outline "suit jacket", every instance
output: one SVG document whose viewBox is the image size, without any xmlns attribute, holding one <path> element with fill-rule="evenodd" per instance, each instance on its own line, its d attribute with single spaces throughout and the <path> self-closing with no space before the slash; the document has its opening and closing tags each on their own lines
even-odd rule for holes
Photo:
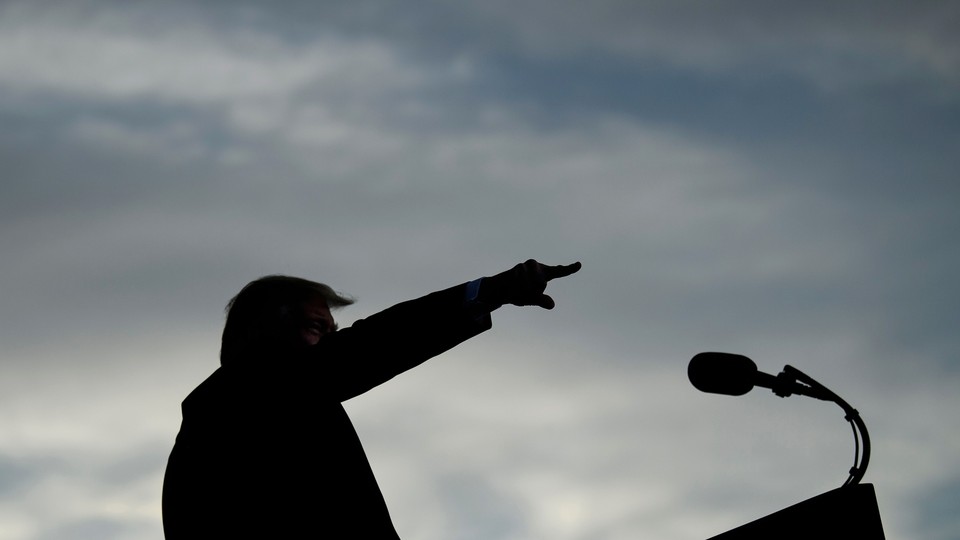
<svg viewBox="0 0 960 540">
<path fill-rule="evenodd" d="M 218 369 L 182 402 L 183 422 L 168 462 L 163 489 L 163 525 L 167 540 L 198 539 L 288 538 L 381 540 L 398 538 L 381 493 L 356 432 L 340 402 L 360 394 L 492 327 L 489 313 L 476 304 L 466 301 L 464 284 L 397 305 L 326 336 L 302 355 L 228 364 Z"/>
</svg>

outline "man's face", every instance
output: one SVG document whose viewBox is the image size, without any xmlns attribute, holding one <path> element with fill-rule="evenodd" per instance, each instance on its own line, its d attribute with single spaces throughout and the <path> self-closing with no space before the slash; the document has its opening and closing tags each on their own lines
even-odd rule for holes
<svg viewBox="0 0 960 540">
<path fill-rule="evenodd" d="M 320 298 L 315 298 L 308 301 L 303 304 L 303 318 L 300 324 L 299 331 L 299 335 L 306 345 L 311 346 L 316 345 L 322 337 L 337 330 L 337 326 L 332 316 L 326 301 Z"/>
</svg>

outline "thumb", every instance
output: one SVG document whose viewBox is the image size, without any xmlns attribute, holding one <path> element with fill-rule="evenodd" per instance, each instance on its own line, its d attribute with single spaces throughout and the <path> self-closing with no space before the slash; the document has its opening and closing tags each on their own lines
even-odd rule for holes
<svg viewBox="0 0 960 540">
<path fill-rule="evenodd" d="M 548 310 L 552 310 L 555 306 L 555 302 L 550 295 L 542 294 L 535 300 L 534 304 L 540 307 Z"/>
</svg>

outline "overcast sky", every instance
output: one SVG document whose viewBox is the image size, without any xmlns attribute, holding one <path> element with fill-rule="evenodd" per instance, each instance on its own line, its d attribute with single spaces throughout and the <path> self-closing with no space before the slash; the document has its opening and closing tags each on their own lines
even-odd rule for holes
<svg viewBox="0 0 960 540">
<path fill-rule="evenodd" d="M 790 363 L 858 407 L 873 437 L 873 457 L 864 481 L 875 484 L 887 538 L 946 540 L 960 538 L 960 285 L 960 6 L 952 2 L 739 2 L 486 0 L 481 2 L 140 1 L 0 2 L 0 540 L 146 540 L 162 538 L 160 503 L 163 468 L 180 424 L 180 401 L 216 367 L 224 303 L 252 278 L 282 272 L 322 281 L 360 300 L 336 315 L 342 326 L 404 299 L 500 271 L 532 256 L 551 265 L 582 261 L 582 272 L 550 285 L 557 309 L 507 308 L 495 313 L 493 330 L 347 403 L 402 537 L 412 540 L 705 539 L 842 484 L 852 463 L 855 444 L 839 407 L 800 397 L 782 399 L 761 388 L 739 398 L 698 393 L 686 379 L 687 361 L 701 350 L 745 353 L 771 374 Z"/>
</svg>

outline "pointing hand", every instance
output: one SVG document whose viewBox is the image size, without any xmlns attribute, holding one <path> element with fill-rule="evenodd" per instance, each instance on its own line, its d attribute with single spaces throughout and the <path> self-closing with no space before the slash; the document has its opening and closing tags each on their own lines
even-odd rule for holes
<svg viewBox="0 0 960 540">
<path fill-rule="evenodd" d="M 545 265 L 531 259 L 506 271 L 491 277 L 484 278 L 480 286 L 478 300 L 494 309 L 504 304 L 510 304 L 520 306 L 529 306 L 533 305 L 552 310 L 555 306 L 553 298 L 544 293 L 547 283 L 554 279 L 568 276 L 580 270 L 582 264 L 578 262 L 568 265 Z"/>
</svg>

